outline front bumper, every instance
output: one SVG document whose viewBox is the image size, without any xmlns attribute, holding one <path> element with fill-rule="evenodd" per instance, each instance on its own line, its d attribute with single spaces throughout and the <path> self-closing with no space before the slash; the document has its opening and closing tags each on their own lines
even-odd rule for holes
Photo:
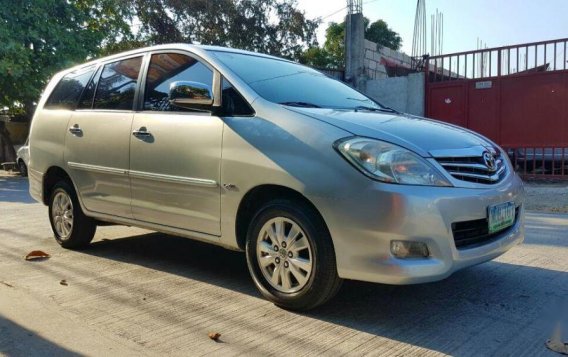
<svg viewBox="0 0 568 357">
<path fill-rule="evenodd" d="M 501 183 L 483 188 L 427 187 L 385 184 L 374 182 L 365 189 L 363 195 L 352 192 L 348 198 L 318 203 L 318 208 L 323 204 L 322 214 L 330 230 L 334 244 L 339 277 L 349 279 L 390 284 L 412 284 L 442 280 L 457 270 L 493 259 L 524 240 L 524 192 L 522 182 L 517 175 L 511 174 Z M 487 218 L 487 206 L 512 200 L 519 209 L 515 224 L 484 244 L 467 248 L 457 249 L 454 242 L 451 223 Z M 427 258 L 400 259 L 393 256 L 390 251 L 391 240 L 405 240 L 426 242 L 431 256 Z"/>
</svg>

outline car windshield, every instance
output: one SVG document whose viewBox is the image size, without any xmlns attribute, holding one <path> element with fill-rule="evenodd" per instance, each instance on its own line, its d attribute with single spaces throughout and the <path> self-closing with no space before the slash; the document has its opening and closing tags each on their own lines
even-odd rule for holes
<svg viewBox="0 0 568 357">
<path fill-rule="evenodd" d="M 387 110 L 383 106 L 344 84 L 308 67 L 286 61 L 258 56 L 219 51 L 212 51 L 219 60 L 227 66 L 263 98 L 272 102 L 292 106 L 318 108 L 328 108 L 362 110 Z"/>
</svg>

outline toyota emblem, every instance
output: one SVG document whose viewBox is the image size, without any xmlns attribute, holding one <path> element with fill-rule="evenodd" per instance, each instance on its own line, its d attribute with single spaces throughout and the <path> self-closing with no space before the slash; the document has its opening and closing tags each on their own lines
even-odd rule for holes
<svg viewBox="0 0 568 357">
<path fill-rule="evenodd" d="M 496 160 L 493 154 L 489 152 L 484 152 L 483 155 L 483 159 L 486 166 L 490 171 L 495 171 L 496 169 Z"/>
</svg>

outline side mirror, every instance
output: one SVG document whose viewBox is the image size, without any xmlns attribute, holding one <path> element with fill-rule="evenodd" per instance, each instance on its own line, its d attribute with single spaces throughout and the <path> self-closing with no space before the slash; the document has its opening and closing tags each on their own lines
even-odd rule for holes
<svg viewBox="0 0 568 357">
<path fill-rule="evenodd" d="M 184 108 L 190 108 L 203 109 L 204 106 L 209 106 L 213 105 L 213 95 L 210 86 L 203 83 L 188 81 L 175 81 L 170 84 L 169 93 L 168 97 L 170 104 L 176 106 Z"/>
</svg>

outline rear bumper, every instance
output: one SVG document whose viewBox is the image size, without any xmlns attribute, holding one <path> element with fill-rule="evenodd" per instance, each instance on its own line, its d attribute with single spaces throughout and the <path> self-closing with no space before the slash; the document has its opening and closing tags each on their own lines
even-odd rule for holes
<svg viewBox="0 0 568 357">
<path fill-rule="evenodd" d="M 330 229 L 336 251 L 338 273 L 341 278 L 398 285 L 430 282 L 444 279 L 457 270 L 493 259 L 524 240 L 524 192 L 521 180 L 515 175 L 511 175 L 494 187 L 480 189 L 429 187 L 376 184 L 366 195 L 334 202 L 333 206 L 326 206 L 324 217 Z M 480 245 L 457 249 L 454 242 L 451 223 L 486 218 L 488 206 L 512 200 L 519 209 L 516 223 L 485 243 Z M 425 242 L 428 246 L 431 256 L 427 258 L 401 259 L 394 257 L 389 250 L 391 240 L 404 240 Z"/>
<path fill-rule="evenodd" d="M 32 198 L 41 203 L 44 203 L 43 196 L 43 177 L 44 177 L 43 173 L 39 172 L 28 167 L 29 188 L 29 192 Z"/>
</svg>

